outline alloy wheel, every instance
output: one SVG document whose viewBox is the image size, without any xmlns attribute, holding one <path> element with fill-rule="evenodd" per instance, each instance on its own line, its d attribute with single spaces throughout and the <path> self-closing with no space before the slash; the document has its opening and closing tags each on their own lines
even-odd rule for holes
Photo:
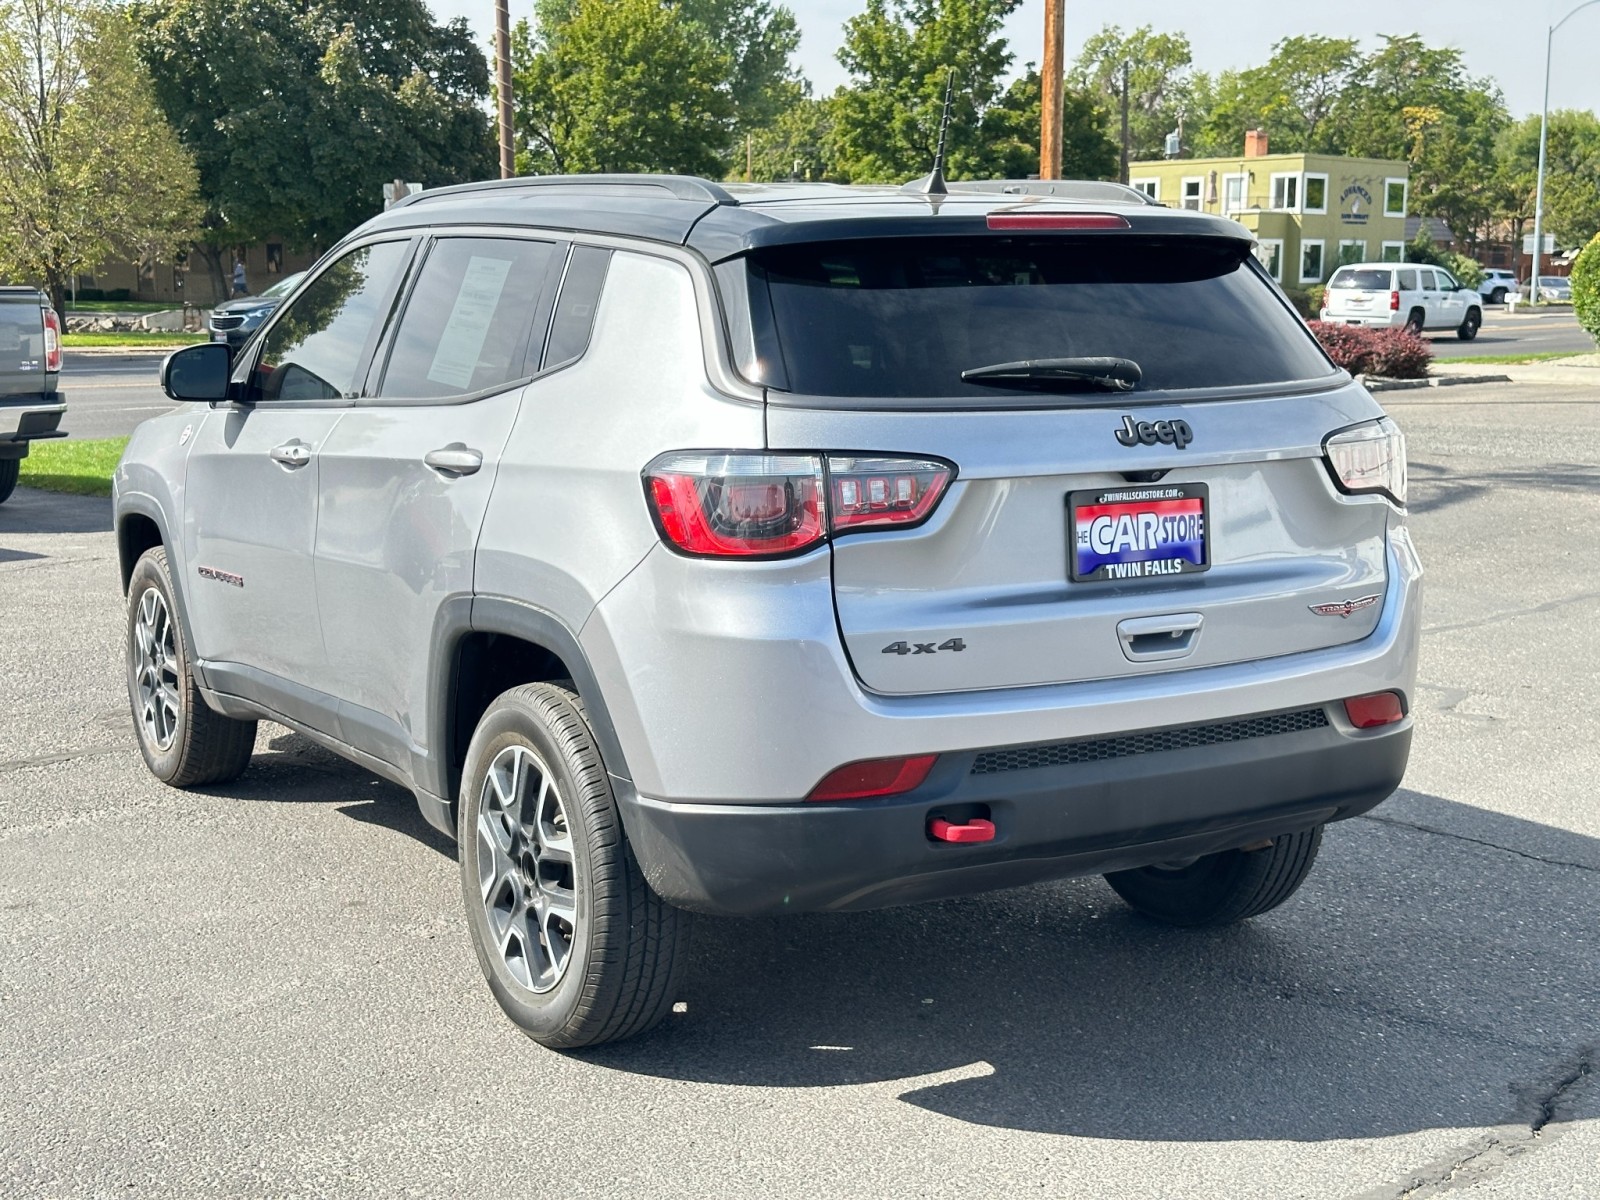
<svg viewBox="0 0 1600 1200">
<path fill-rule="evenodd" d="M 173 623 L 166 600 L 156 588 L 150 586 L 140 596 L 134 628 L 134 657 L 133 670 L 139 720 L 148 744 L 163 753 L 170 749 L 176 737 L 181 714 L 178 667 Z"/>
<path fill-rule="evenodd" d="M 576 868 L 570 826 L 558 782 L 548 766 L 531 749 L 517 744 L 501 751 L 488 766 L 480 797 L 476 835 L 478 878 L 491 940 L 509 974 L 520 985 L 536 993 L 548 992 L 560 981 L 570 961 L 577 934 Z"/>
</svg>

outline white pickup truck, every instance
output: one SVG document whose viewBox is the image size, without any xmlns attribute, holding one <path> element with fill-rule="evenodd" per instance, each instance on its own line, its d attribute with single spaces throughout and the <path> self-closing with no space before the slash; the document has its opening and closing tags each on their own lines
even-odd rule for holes
<svg viewBox="0 0 1600 1200">
<path fill-rule="evenodd" d="M 32 440 L 65 436 L 59 427 L 66 407 L 57 386 L 62 357 L 60 320 L 41 291 L 30 287 L 0 286 L 0 503 L 9 497 L 19 477 L 21 460 L 27 455 Z"/>
</svg>

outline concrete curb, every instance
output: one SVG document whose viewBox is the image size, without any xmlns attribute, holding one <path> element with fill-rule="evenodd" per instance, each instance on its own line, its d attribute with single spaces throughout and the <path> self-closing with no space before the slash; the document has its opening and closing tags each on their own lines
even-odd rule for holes
<svg viewBox="0 0 1600 1200">
<path fill-rule="evenodd" d="M 1425 379 L 1391 379 L 1362 377 L 1361 381 L 1370 393 L 1395 390 L 1409 390 L 1459 385 L 1514 382 L 1510 375 L 1500 373 L 1471 375 L 1457 374 L 1430 377 Z"/>
<path fill-rule="evenodd" d="M 203 343 L 186 343 L 181 345 L 174 345 L 162 347 L 142 347 L 138 346 L 116 347 L 63 347 L 63 354 L 68 357 L 102 357 L 121 356 L 133 358 L 141 358 L 167 355 L 190 344 L 205 344 Z"/>
</svg>

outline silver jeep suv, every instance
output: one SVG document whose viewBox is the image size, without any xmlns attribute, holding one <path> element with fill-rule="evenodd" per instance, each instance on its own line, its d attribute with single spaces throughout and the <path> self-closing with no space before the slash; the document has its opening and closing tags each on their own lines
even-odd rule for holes
<svg viewBox="0 0 1600 1200">
<path fill-rule="evenodd" d="M 114 479 L 131 703 L 148 767 L 172 786 L 224 783 L 248 767 L 258 718 L 280 722 L 412 791 L 429 822 L 458 839 L 467 924 L 490 988 L 510 1017 L 546 1046 L 581 1047 L 642 1032 L 671 1009 L 691 911 L 731 914 L 868 909 L 1096 872 L 1141 913 L 1182 926 L 1236 921 L 1282 904 L 1309 873 L 1324 824 L 1372 809 L 1400 783 L 1410 744 L 1421 569 L 1406 529 L 1404 440 L 1373 399 L 1327 359 L 1253 257 L 1250 233 L 1225 219 L 1162 208 L 1115 184 L 953 184 L 948 195 L 825 186 L 723 186 L 684 177 L 529 178 L 424 192 L 375 218 L 332 249 L 241 352 L 219 343 L 180 350 L 162 369 L 168 395 L 192 403 L 138 428 Z"/>
</svg>

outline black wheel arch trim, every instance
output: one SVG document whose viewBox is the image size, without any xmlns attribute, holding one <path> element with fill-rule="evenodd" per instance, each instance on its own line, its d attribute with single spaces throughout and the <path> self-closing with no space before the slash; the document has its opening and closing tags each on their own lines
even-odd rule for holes
<svg viewBox="0 0 1600 1200">
<path fill-rule="evenodd" d="M 180 571 L 175 568 L 174 555 L 175 545 L 162 509 L 155 499 L 143 493 L 123 493 L 118 499 L 115 521 L 121 590 L 126 597 L 139 556 L 132 556 L 124 535 L 126 520 L 132 514 L 151 520 L 156 527 L 161 547 L 167 551 L 170 583 L 187 652 L 202 688 L 208 686 L 203 666 L 198 657 L 187 607 L 187 597 Z"/>
</svg>

